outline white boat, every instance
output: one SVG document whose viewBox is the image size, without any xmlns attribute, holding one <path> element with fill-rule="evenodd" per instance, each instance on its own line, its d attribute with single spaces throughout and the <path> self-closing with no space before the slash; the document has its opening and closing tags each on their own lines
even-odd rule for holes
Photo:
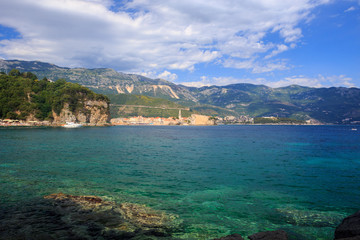
<svg viewBox="0 0 360 240">
<path fill-rule="evenodd" d="M 66 122 L 66 124 L 62 125 L 62 127 L 67 128 L 77 128 L 82 127 L 82 124 L 78 123 L 70 122 Z"/>
</svg>

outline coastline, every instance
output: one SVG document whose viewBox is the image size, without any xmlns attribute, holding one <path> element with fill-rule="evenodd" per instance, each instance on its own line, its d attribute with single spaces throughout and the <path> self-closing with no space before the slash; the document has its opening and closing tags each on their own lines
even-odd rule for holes
<svg viewBox="0 0 360 240">
<path fill-rule="evenodd" d="M 339 124 L 325 123 L 315 122 L 293 123 L 251 123 L 253 122 L 235 123 L 231 122 L 227 123 L 221 122 L 217 122 L 214 120 L 209 120 L 208 116 L 201 115 L 197 115 L 191 118 L 159 118 L 161 117 L 148 118 L 139 116 L 135 117 L 125 118 L 113 118 L 108 122 L 93 123 L 79 122 L 84 127 L 95 127 L 102 126 L 100 127 L 113 126 L 218 126 L 229 125 L 264 126 L 314 126 L 335 125 L 354 126 L 358 126 L 353 124 Z M 0 118 L 0 127 L 62 127 L 66 124 L 61 122 L 39 121 L 31 121 L 17 120 L 7 119 L 1 120 Z M 358 130 L 355 127 L 354 130 Z"/>
<path fill-rule="evenodd" d="M 99 127 L 122 126 L 317 126 L 334 125 L 355 126 L 357 125 L 339 124 L 310 124 L 282 123 L 274 124 L 276 123 L 268 124 L 264 124 L 242 123 L 220 124 L 192 124 L 184 123 L 186 124 L 181 124 L 155 123 L 157 124 L 149 123 L 123 123 L 119 124 L 119 123 L 115 124 L 110 122 L 105 124 L 99 124 L 81 123 L 83 127 Z M 32 123 L 26 122 L 4 123 L 0 122 L 0 128 L 5 128 L 18 127 L 22 128 L 29 127 L 33 128 L 40 127 L 63 127 L 64 124 L 42 122 Z"/>
<path fill-rule="evenodd" d="M 62 126 L 66 123 L 55 123 L 48 121 L 32 121 L 12 120 L 0 120 L 0 127 L 6 127 L 4 128 L 11 127 L 64 127 Z M 108 126 L 113 126 L 109 123 L 101 123 L 97 124 L 89 123 L 81 123 L 83 127 Z"/>
</svg>

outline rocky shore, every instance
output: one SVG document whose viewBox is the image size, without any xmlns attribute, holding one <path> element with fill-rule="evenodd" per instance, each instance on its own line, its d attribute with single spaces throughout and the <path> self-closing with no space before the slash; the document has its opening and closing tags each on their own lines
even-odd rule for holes
<svg viewBox="0 0 360 240">
<path fill-rule="evenodd" d="M 37 202 L 30 205 L 23 206 L 16 210 L 2 210 L 0 213 L 0 239 L 13 240 L 18 239 L 55 240 L 62 239 L 66 240 L 95 239 L 171 239 L 171 233 L 179 228 L 182 222 L 177 216 L 158 211 L 145 206 L 131 203 L 124 203 L 118 204 L 111 201 L 106 201 L 99 197 L 95 196 L 76 196 L 59 193 L 45 196 Z"/>
<path fill-rule="evenodd" d="M 178 216 L 153 209 L 146 206 L 127 202 L 118 204 L 112 201 L 108 201 L 96 196 L 77 196 L 60 193 L 55 193 L 43 197 L 34 202 L 13 208 L 0 208 L 0 239 L 13 240 L 23 239 L 50 240 L 78 240 L 82 239 L 93 240 L 101 240 L 130 239 L 134 240 L 147 239 L 177 239 L 172 237 L 183 230 L 183 222 Z M 360 211 L 342 220 L 341 224 L 337 226 L 334 235 L 334 240 L 360 240 Z M 283 230 L 254 233 L 246 238 L 237 233 L 230 235 L 215 239 L 214 240 L 289 240 L 293 239 L 300 240 L 304 240 L 300 237 L 294 237 Z"/>
<path fill-rule="evenodd" d="M 58 123 L 46 121 L 18 121 L 14 120 L 10 121 L 6 121 L 0 120 L 0 127 L 61 127 L 66 123 Z M 82 126 L 86 126 L 90 127 L 97 126 L 112 126 L 110 123 L 106 122 L 95 123 L 91 123 L 81 122 Z"/>
</svg>

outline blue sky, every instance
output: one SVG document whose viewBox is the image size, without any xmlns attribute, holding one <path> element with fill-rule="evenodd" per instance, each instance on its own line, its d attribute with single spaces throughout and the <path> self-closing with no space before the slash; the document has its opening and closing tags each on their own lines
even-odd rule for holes
<svg viewBox="0 0 360 240">
<path fill-rule="evenodd" d="M 360 0 L 181 0 L 134 0 L 130 1 L 100 0 L 17 0 L 7 1 L 0 1 L 0 58 L 7 59 L 36 60 L 53 63 L 65 67 L 84 67 L 88 68 L 107 67 L 123 72 L 140 74 L 153 78 L 160 78 L 190 86 L 221 85 L 244 82 L 279 87 L 294 84 L 316 87 L 342 86 L 349 87 L 360 87 Z"/>
</svg>

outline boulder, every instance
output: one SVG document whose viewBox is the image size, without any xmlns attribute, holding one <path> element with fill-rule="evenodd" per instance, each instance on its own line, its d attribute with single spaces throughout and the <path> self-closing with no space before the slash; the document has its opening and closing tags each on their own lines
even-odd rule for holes
<svg viewBox="0 0 360 240">
<path fill-rule="evenodd" d="M 244 240 L 240 234 L 235 234 L 237 233 L 233 234 L 223 237 L 215 239 L 213 240 Z"/>
<path fill-rule="evenodd" d="M 282 230 L 276 230 L 278 231 L 274 231 L 260 232 L 247 237 L 251 240 L 288 240 L 288 237 L 286 232 Z"/>
<path fill-rule="evenodd" d="M 335 240 L 360 240 L 360 236 L 355 236 L 357 237 L 342 238 L 341 238 Z"/>
<path fill-rule="evenodd" d="M 336 228 L 335 233 L 335 238 L 333 239 L 342 239 L 351 240 L 360 239 L 360 211 L 359 211 L 354 214 L 345 218 L 340 225 Z"/>
</svg>

